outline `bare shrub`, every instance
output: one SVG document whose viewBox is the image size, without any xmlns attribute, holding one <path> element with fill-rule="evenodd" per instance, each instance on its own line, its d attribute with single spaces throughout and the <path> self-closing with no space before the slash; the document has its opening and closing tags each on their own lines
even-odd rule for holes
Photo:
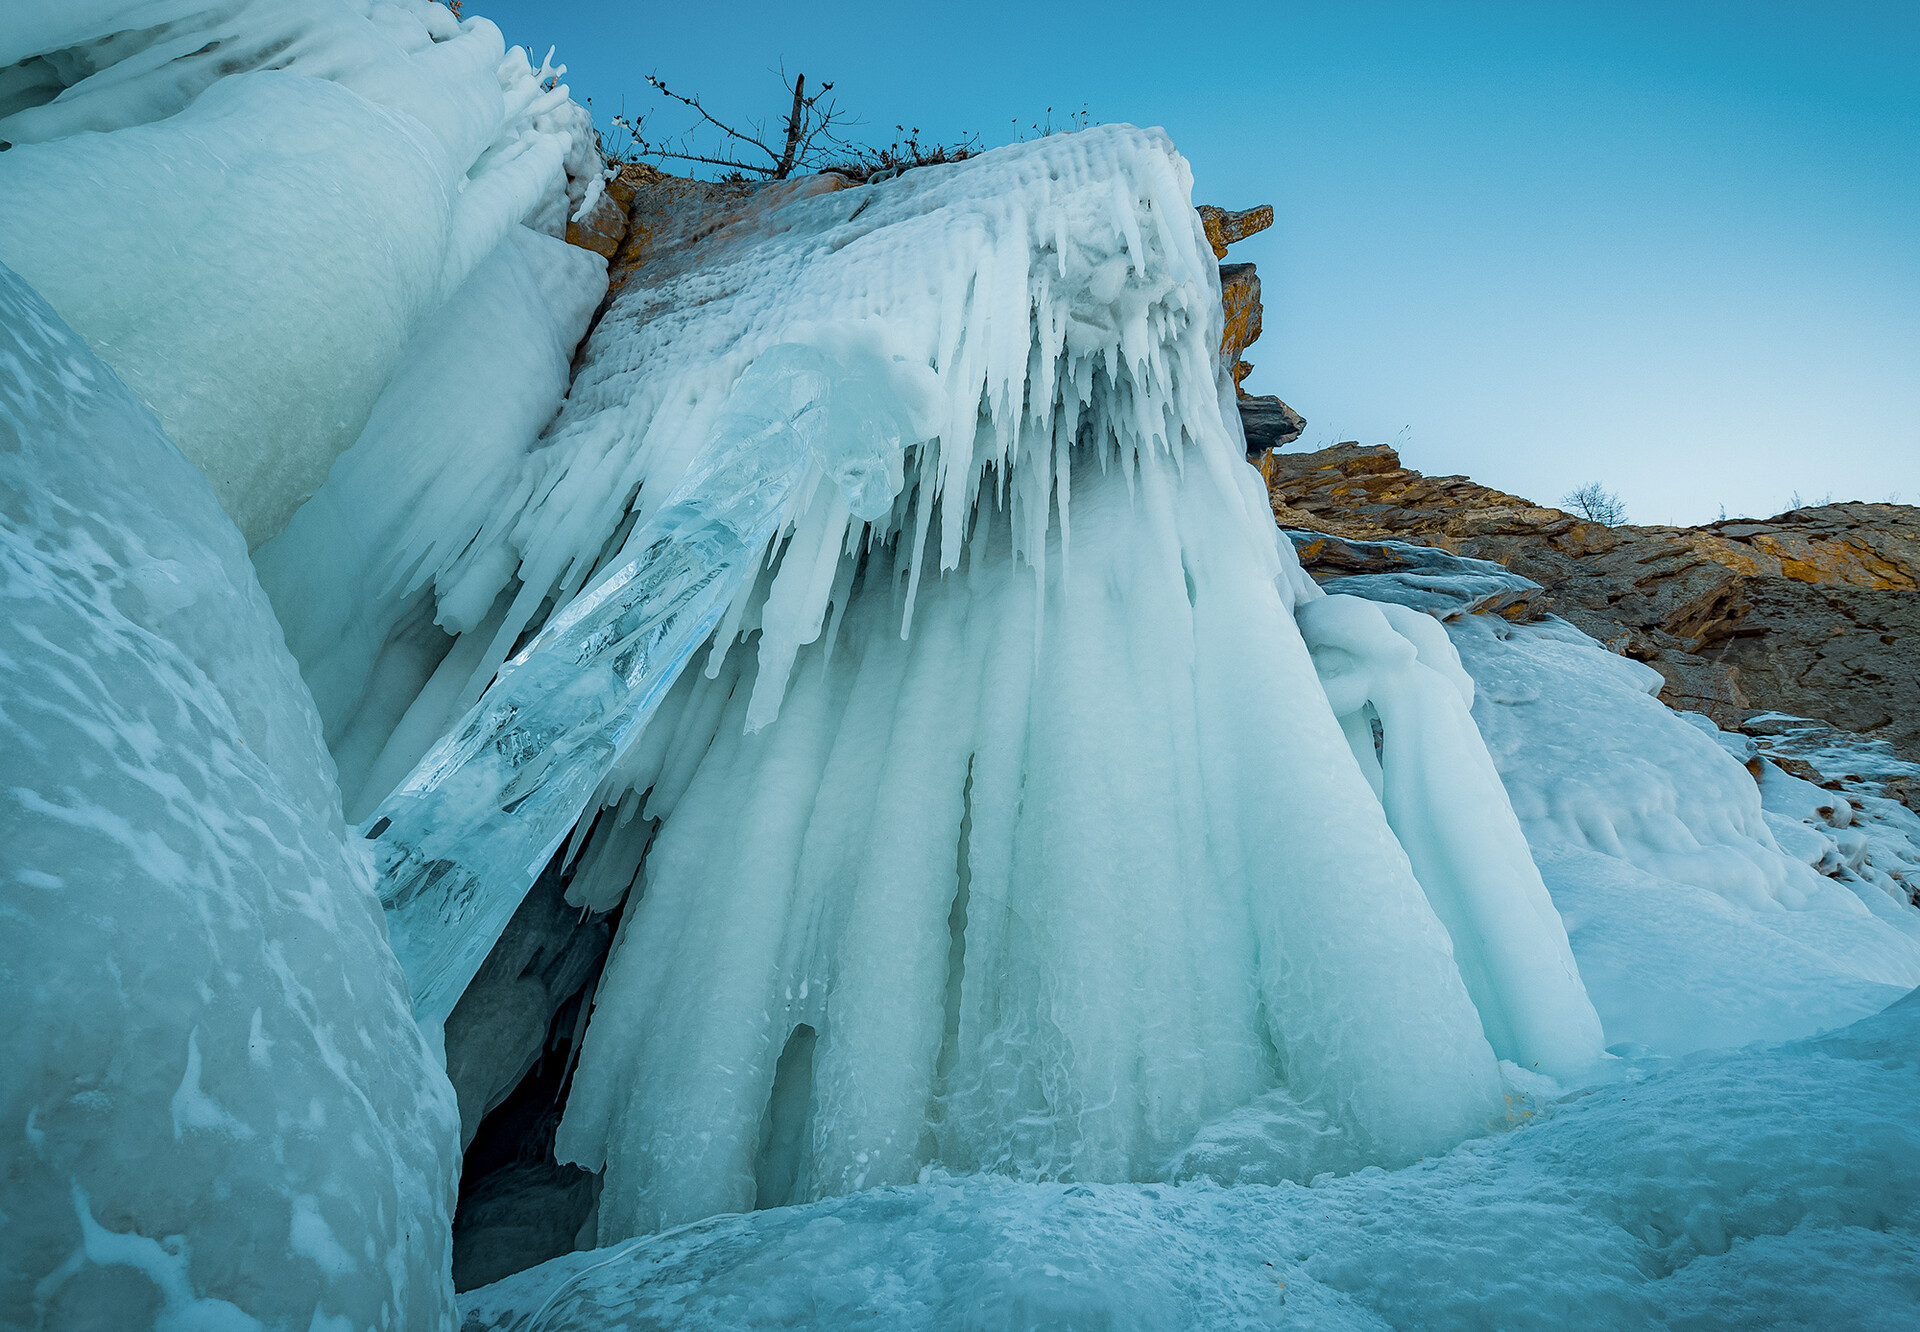
<svg viewBox="0 0 1920 1332">
<path fill-rule="evenodd" d="M 1562 498 L 1561 507 L 1592 522 L 1611 527 L 1625 524 L 1627 517 L 1624 503 L 1617 494 L 1608 490 L 1597 480 L 1574 489 Z"/>
</svg>

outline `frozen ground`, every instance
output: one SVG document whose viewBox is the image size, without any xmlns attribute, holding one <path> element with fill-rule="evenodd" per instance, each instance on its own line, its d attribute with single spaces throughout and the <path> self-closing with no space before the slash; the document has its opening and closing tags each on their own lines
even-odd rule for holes
<svg viewBox="0 0 1920 1332">
<path fill-rule="evenodd" d="M 559 1259 L 462 1298 L 463 1332 L 794 1327 L 899 1329 L 1432 1328 L 1911 1328 L 1920 1322 L 1920 994 L 1837 1033 L 1787 1044 L 1668 1060 L 1621 1060 L 1609 1081 L 1578 1094 L 1529 1101 L 1524 1124 L 1406 1168 L 1276 1186 L 1023 1184 L 1003 1179 L 945 1177 L 767 1212 L 718 1217 L 634 1243 Z"/>
</svg>

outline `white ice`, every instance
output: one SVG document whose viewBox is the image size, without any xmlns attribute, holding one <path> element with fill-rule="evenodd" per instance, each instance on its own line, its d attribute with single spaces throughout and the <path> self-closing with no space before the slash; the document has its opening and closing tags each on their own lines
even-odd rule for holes
<svg viewBox="0 0 1920 1332">
<path fill-rule="evenodd" d="M 1465 1329 L 1546 1327 L 1595 1330 L 1759 1327 L 1901 1329 L 1920 1324 L 1920 1134 L 1910 1109 L 1920 1095 L 1920 994 L 1840 1032 L 1791 1045 L 1624 1065 L 1617 1080 L 1581 1094 L 1525 1101 L 1526 1124 L 1400 1171 L 1372 1170 L 1300 1184 L 1183 1185 L 1029 1184 L 986 1176 L 946 1177 L 778 1210 L 726 1216 L 626 1245 L 566 1256 L 461 1298 L 465 1326 L 476 1332 L 595 1332 L 614 1327 L 736 1330 L 800 1326 L 842 1329 L 1052 1328 L 1152 1332 L 1167 1328 Z"/>
<path fill-rule="evenodd" d="M 275 534 L 359 433 L 412 332 L 521 221 L 560 231 L 569 201 L 599 169 L 584 111 L 484 19 L 460 20 L 431 0 L 178 0 L 141 9 L 122 0 L 69 0 L 58 5 L 12 6 L 0 29 L 0 138 L 14 145 L 0 156 L 0 258 L 33 284 L 114 368 L 202 470 L 252 546 Z"/>
<path fill-rule="evenodd" d="M 441 309 L 417 330 L 355 444 L 334 463 L 327 482 L 282 533 L 254 552 L 254 562 L 316 703 L 338 767 L 347 818 L 359 822 L 474 700 L 458 696 L 469 680 L 447 656 L 456 636 L 480 626 L 492 609 L 500 566 L 512 567 L 512 530 L 532 486 L 528 456 L 565 396 L 572 354 L 605 290 L 604 264 L 597 255 L 517 225 Z"/>
<path fill-rule="evenodd" d="M 700 265 L 638 270 L 593 336 L 522 513 L 483 651 L 448 653 L 482 682 L 547 605 L 566 605 L 500 682 L 367 827 L 384 841 L 397 813 L 439 840 L 400 866 L 396 930 L 431 1015 L 480 961 L 465 931 L 483 917 L 494 934 L 575 813 L 562 802 L 600 758 L 599 831 L 582 822 L 580 900 L 606 910 L 632 881 L 647 823 L 663 820 L 599 996 L 559 1142 L 562 1155 L 607 1172 L 599 1223 L 604 1238 L 704 1215 L 909 1179 L 931 1163 L 1052 1178 L 1157 1178 L 1204 1127 L 1260 1098 L 1327 1121 L 1346 1161 L 1407 1160 L 1505 1119 L 1495 1053 L 1567 1074 L 1592 1065 L 1602 1037 L 1517 830 L 1489 817 L 1413 865 L 1342 735 L 1290 613 L 1297 580 L 1222 410 L 1215 270 L 1190 205 L 1185 167 L 1158 134 L 1117 127 L 1002 151 L 957 168 L 846 192 L 799 191 L 705 245 Z M 627 630 L 599 633 L 594 617 L 644 589 L 661 522 L 725 498 L 695 462 L 770 349 L 788 342 L 887 366 L 908 452 L 865 512 L 837 485 L 795 487 L 765 574 L 735 595 L 704 675 L 682 681 L 630 747 L 641 701 L 671 672 L 594 680 L 586 666 Z M 1429 739 L 1442 764 L 1476 741 L 1455 693 Z M 501 852 L 481 844 L 531 796 L 546 830 Z M 535 692 L 587 721 L 547 727 L 516 693 L 533 668 L 556 675 Z M 1464 847 L 1500 871 L 1465 908 Z M 463 871 L 511 862 L 511 874 L 443 891 Z M 1463 985 L 1449 924 L 1477 963 Z M 431 820 L 406 811 L 423 790 L 439 803 Z M 1482 754 L 1482 798 L 1504 802 Z M 1498 922 L 1502 900 L 1535 925 Z"/>
<path fill-rule="evenodd" d="M 888 364 L 852 365 L 807 346 L 790 342 L 766 350 L 734 386 L 710 440 L 668 501 L 634 532 L 635 555 L 578 596 L 505 665 L 484 696 L 375 810 L 370 822 L 395 951 L 408 972 L 417 1015 L 428 1021 L 444 1021 L 522 899 L 613 766 L 762 565 L 770 543 L 806 482 L 813 481 L 809 511 L 825 515 L 818 534 L 803 523 L 794 544 L 825 551 L 825 560 L 783 562 L 762 612 L 762 651 L 775 642 L 788 666 L 798 645 L 818 637 L 825 595 L 848 521 L 870 522 L 887 515 L 902 484 L 907 408 L 893 388 Z M 776 714 L 787 669 L 778 669 L 777 686 L 746 713 L 748 729 L 758 729 Z"/>
<path fill-rule="evenodd" d="M 235 530 L 200 475 L 109 370 L 14 273 L 0 266 L 0 835 L 0 1014 L 0 1140 L 6 1144 L 0 1186 L 0 1318 L 25 1327 L 223 1327 L 442 1326 L 450 1316 L 447 1228 L 457 1168 L 453 1094 L 409 1013 L 402 974 L 387 946 L 367 860 L 343 827 L 319 724 Z"/>
</svg>

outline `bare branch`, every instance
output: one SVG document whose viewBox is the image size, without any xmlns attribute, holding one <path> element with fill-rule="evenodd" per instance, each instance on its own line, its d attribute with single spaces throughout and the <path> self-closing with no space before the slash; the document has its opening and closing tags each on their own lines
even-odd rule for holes
<svg viewBox="0 0 1920 1332">
<path fill-rule="evenodd" d="M 689 96 L 673 92 L 657 75 L 650 74 L 646 76 L 648 83 L 663 95 L 680 102 L 696 111 L 702 119 L 728 136 L 763 152 L 777 164 L 780 156 L 759 139 L 743 133 L 720 121 L 705 110 L 697 96 Z"/>
<path fill-rule="evenodd" d="M 914 167 L 961 160 L 978 152 L 978 137 L 970 135 L 958 144 L 921 144 L 918 131 L 897 127 L 903 136 L 886 149 L 876 149 L 845 137 L 847 128 L 862 123 L 842 110 L 831 95 L 836 85 L 827 80 L 810 89 L 803 73 L 788 77 L 782 67 L 777 74 L 789 95 L 788 112 L 779 124 L 781 150 L 771 148 L 765 122 L 747 120 L 751 133 L 724 122 L 707 110 L 699 97 L 674 91 L 657 75 L 646 76 L 654 91 L 695 111 L 698 121 L 685 133 L 673 139 L 646 141 L 634 126 L 634 155 L 709 165 L 771 179 L 786 179 L 808 170 L 831 170 L 863 181 L 881 173 L 892 174 Z M 719 147 L 704 147 L 694 136 L 709 129 L 724 136 Z M 739 144 L 752 160 L 742 161 L 728 145 Z"/>
<path fill-rule="evenodd" d="M 1561 502 L 1567 509 L 1592 522 L 1610 527 L 1623 525 L 1626 520 L 1626 510 L 1623 502 L 1617 494 L 1608 490 L 1597 480 L 1578 487 L 1564 496 Z"/>
<path fill-rule="evenodd" d="M 811 119 L 812 104 L 804 99 L 805 77 L 803 72 L 796 76 L 793 86 L 793 101 L 787 123 L 784 150 L 774 175 L 774 179 L 786 179 L 793 168 L 795 153 L 803 130 L 803 116 Z"/>
</svg>

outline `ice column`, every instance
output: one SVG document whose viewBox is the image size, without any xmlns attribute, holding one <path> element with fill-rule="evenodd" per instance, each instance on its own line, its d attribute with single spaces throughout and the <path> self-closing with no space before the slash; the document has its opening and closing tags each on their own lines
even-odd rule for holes
<svg viewBox="0 0 1920 1332">
<path fill-rule="evenodd" d="M 124 386 L 23 282 L 0 265 L 0 872 L 6 922 L 0 938 L 0 1136 L 7 1143 L 0 1181 L 0 1325 L 450 1329 L 456 1317 L 446 1272 L 459 1147 L 455 1095 L 410 1014 L 402 974 L 387 949 L 368 867 L 342 824 L 318 721 L 236 531 L 201 476 Z"/>
<path fill-rule="evenodd" d="M 1473 687 L 1439 621 L 1406 607 L 1332 594 L 1299 605 L 1295 614 L 1331 703 L 1432 906 L 1452 938 L 1454 955 L 1490 1043 L 1501 1057 L 1553 1076 L 1570 1077 L 1586 1071 L 1604 1050 L 1601 1025 L 1579 975 L 1563 923 L 1545 888 L 1504 788 L 1469 711 Z"/>
</svg>

